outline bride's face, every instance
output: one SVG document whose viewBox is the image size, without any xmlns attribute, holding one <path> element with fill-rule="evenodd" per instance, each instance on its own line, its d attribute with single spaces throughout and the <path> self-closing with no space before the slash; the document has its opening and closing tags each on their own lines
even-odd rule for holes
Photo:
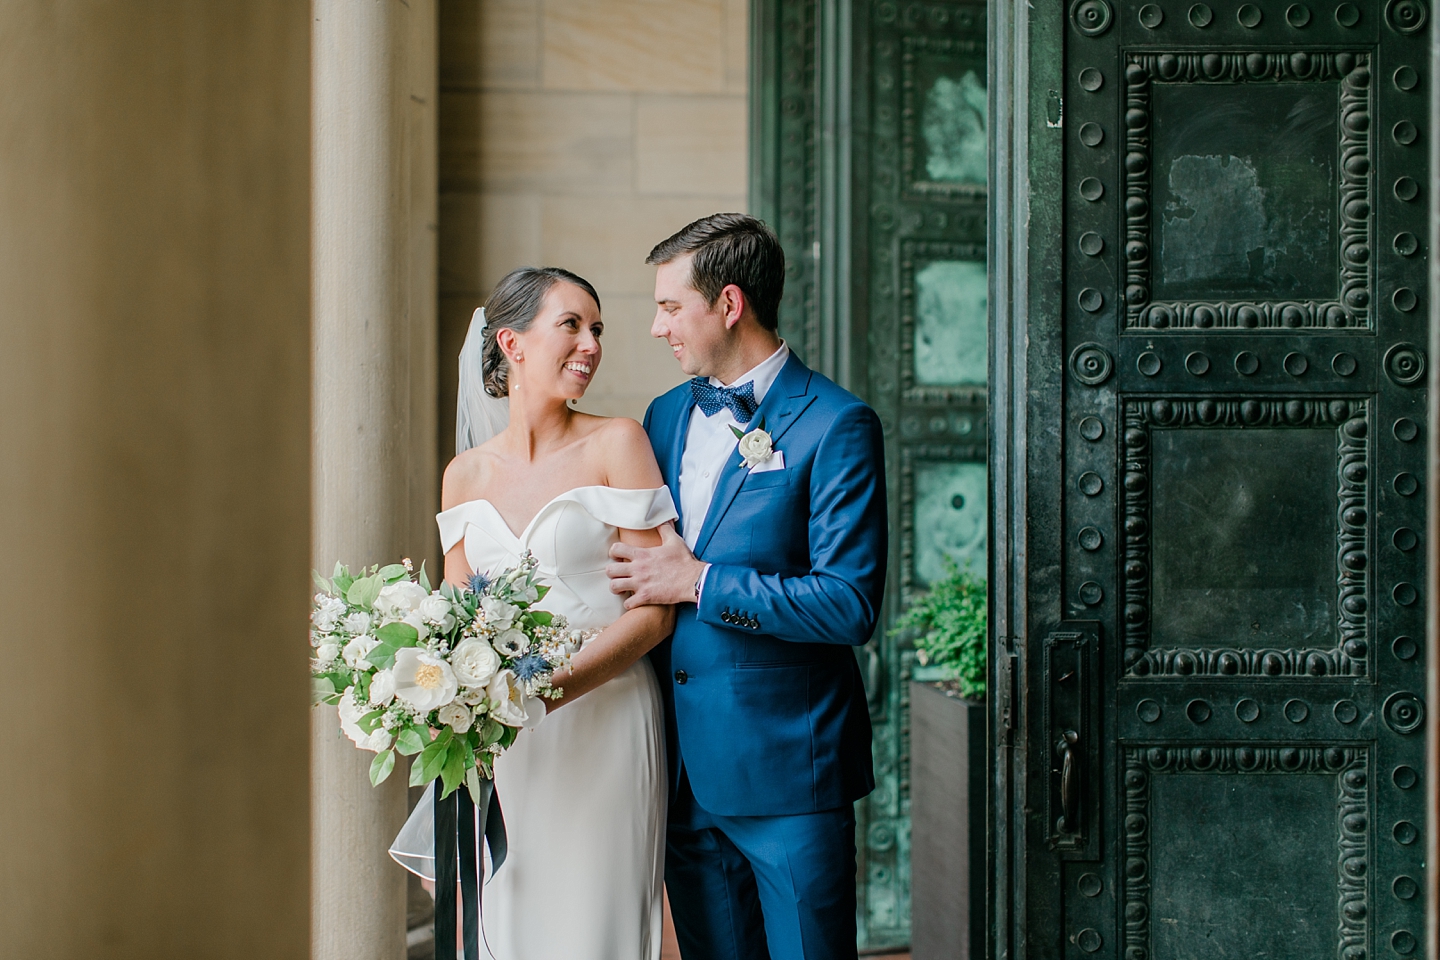
<svg viewBox="0 0 1440 960">
<path fill-rule="evenodd" d="M 598 370 L 602 352 L 600 340 L 604 326 L 596 303 L 582 288 L 559 280 L 547 291 L 541 309 L 527 330 L 520 332 L 503 330 L 496 336 L 503 336 L 501 344 L 511 362 L 510 388 L 532 396 L 549 396 L 577 399 L 582 397 Z"/>
</svg>

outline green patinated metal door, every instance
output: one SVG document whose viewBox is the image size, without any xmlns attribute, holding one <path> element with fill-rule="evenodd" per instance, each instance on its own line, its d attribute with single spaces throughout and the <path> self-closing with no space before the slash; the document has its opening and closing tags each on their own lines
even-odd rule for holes
<svg viewBox="0 0 1440 960">
<path fill-rule="evenodd" d="M 997 627 L 996 956 L 1127 959 L 1408 957 L 1422 941 L 1425 512 L 1426 140 L 1430 130 L 1426 2 L 1040 1 L 1008 8 L 998 31 L 1010 39 L 994 75 L 1014 116 L 995 170 L 1006 191 L 997 216 L 997 378 L 994 419 L 1007 448 L 997 475 Z"/>
<path fill-rule="evenodd" d="M 756 212 L 777 227 L 791 263 L 781 331 L 808 361 L 872 403 L 885 428 L 891 507 L 891 576 L 885 619 L 887 626 L 913 593 L 943 573 L 946 556 L 984 575 L 987 562 L 986 386 L 987 358 L 986 184 L 987 158 L 986 11 L 984 3 L 924 2 L 824 3 L 778 0 L 756 6 L 753 63 Z M 914 654 L 881 633 L 862 652 L 874 722 L 877 789 L 859 808 L 861 946 L 870 949 L 905 946 L 910 940 L 908 680 Z"/>
</svg>

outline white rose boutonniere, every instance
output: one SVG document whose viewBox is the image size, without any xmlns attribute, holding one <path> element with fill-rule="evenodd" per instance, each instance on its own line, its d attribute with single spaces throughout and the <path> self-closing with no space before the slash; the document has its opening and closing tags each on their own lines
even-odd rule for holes
<svg viewBox="0 0 1440 960">
<path fill-rule="evenodd" d="M 765 429 L 763 418 L 757 427 L 745 432 L 732 425 L 731 429 L 738 439 L 737 449 L 742 458 L 744 467 L 749 470 L 771 459 L 774 453 L 772 437 Z"/>
</svg>

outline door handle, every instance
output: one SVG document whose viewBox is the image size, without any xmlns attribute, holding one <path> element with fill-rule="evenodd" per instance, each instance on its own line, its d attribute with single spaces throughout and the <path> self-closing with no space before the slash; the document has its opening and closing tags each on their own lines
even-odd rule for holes
<svg viewBox="0 0 1440 960">
<path fill-rule="evenodd" d="M 1045 734 L 1052 751 L 1045 758 L 1049 781 L 1047 819 L 1051 847 L 1064 859 L 1078 860 L 1093 859 L 1099 855 L 1097 825 L 1102 821 L 1097 786 L 1101 781 L 1098 700 L 1094 686 L 1099 680 L 1098 666 L 1100 623 L 1093 621 L 1063 621 L 1047 635 L 1045 645 Z"/>
<path fill-rule="evenodd" d="M 1081 773 L 1077 753 L 1079 734 L 1073 730 L 1066 730 L 1057 744 L 1057 750 L 1061 758 L 1060 794 L 1062 814 L 1057 827 L 1061 833 L 1079 833 L 1078 813 L 1078 799 Z"/>
</svg>

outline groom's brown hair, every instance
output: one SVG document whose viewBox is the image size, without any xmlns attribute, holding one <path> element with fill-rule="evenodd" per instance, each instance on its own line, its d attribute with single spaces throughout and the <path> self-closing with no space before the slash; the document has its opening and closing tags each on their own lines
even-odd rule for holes
<svg viewBox="0 0 1440 960">
<path fill-rule="evenodd" d="M 739 287 L 761 326 L 773 332 L 778 328 L 778 311 L 784 287 L 785 259 L 783 249 L 775 235 L 762 221 L 741 213 L 718 213 L 694 221 L 654 247 L 646 259 L 648 265 L 662 265 L 692 252 L 690 284 L 713 306 L 724 287 L 733 284 Z"/>
</svg>

